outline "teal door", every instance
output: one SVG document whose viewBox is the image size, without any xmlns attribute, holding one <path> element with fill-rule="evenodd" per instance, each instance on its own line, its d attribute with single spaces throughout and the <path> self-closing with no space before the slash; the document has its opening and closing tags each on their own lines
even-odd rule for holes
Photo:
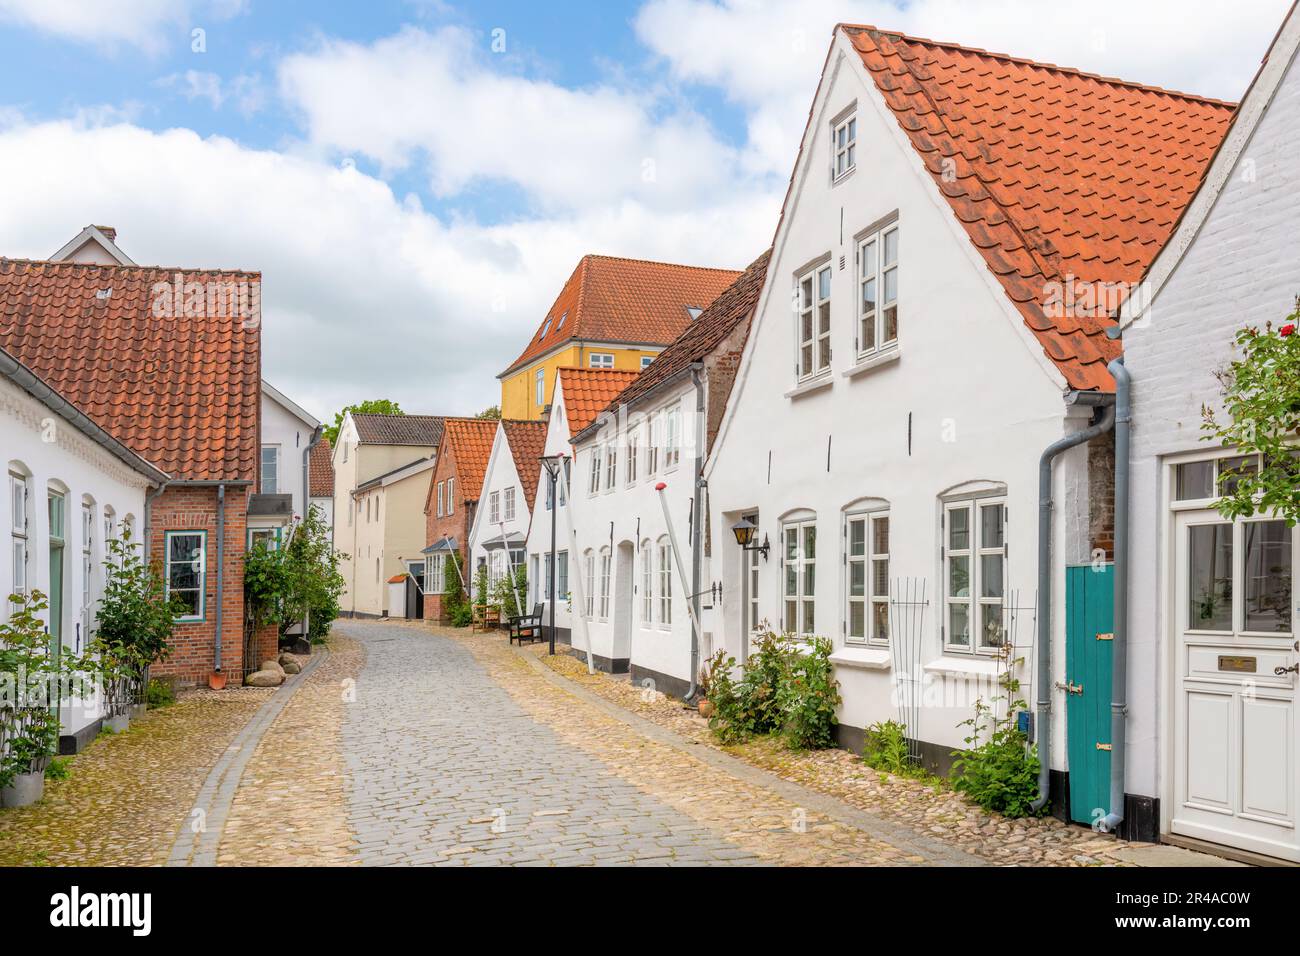
<svg viewBox="0 0 1300 956">
<path fill-rule="evenodd" d="M 1096 566 L 1067 567 L 1066 592 L 1066 709 L 1070 807 L 1071 819 L 1088 825 L 1109 811 L 1111 670 L 1114 621 L 1113 608 L 1113 565 Z"/>
</svg>

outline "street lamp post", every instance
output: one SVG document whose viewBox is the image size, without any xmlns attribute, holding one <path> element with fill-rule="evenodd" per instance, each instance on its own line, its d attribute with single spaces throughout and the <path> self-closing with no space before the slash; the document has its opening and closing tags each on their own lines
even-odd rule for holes
<svg viewBox="0 0 1300 956">
<path fill-rule="evenodd" d="M 550 623 L 549 628 L 549 655 L 554 657 L 555 651 L 556 625 L 555 620 L 557 570 L 557 555 L 556 551 L 558 499 L 558 472 L 563 460 L 562 454 L 553 456 L 544 456 L 540 459 L 548 474 L 550 507 L 551 513 L 551 540 L 548 582 L 547 587 Z"/>
</svg>

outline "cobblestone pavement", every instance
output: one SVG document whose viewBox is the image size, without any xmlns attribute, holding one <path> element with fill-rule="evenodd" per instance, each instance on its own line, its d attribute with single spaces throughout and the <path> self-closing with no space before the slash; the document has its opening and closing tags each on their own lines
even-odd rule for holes
<svg viewBox="0 0 1300 956">
<path fill-rule="evenodd" d="M 45 798 L 34 806 L 0 811 L 0 865 L 162 865 L 181 827 L 187 823 L 198 792 L 212 766 L 227 749 L 231 741 L 273 691 L 268 689 L 241 688 L 215 692 L 204 690 L 183 695 L 176 704 L 149 713 L 120 735 L 103 735 L 70 761 L 71 776 L 63 780 L 47 780 Z"/>
<path fill-rule="evenodd" d="M 845 821 L 807 804 L 817 796 L 794 786 L 785 795 L 771 790 L 769 775 L 684 752 L 684 742 L 648 736 L 608 711 L 608 705 L 575 697 L 557 679 L 505 647 L 504 636 L 432 631 L 419 625 L 340 622 L 335 630 L 362 643 L 368 658 L 343 727 L 342 744 L 350 779 L 348 816 L 363 863 L 491 865 L 905 864 L 970 862 L 899 827 L 882 834 L 866 817 Z"/>
</svg>

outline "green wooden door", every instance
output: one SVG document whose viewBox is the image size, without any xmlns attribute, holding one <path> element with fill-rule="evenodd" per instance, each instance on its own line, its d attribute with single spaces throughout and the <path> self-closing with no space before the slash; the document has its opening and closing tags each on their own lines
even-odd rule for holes
<svg viewBox="0 0 1300 956">
<path fill-rule="evenodd" d="M 1113 565 L 1067 567 L 1066 592 L 1066 706 L 1070 807 L 1072 820 L 1089 825 L 1109 811 L 1111 666 L 1113 639 Z"/>
</svg>

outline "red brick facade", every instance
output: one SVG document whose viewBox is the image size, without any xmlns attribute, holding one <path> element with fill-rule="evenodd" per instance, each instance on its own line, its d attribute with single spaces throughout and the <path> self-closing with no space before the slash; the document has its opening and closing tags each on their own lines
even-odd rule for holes
<svg viewBox="0 0 1300 956">
<path fill-rule="evenodd" d="M 439 451 L 439 458 L 432 475 L 429 493 L 426 500 L 426 544 L 431 545 L 443 540 L 444 536 L 450 536 L 455 542 L 464 573 L 468 580 L 472 572 L 468 569 L 466 557 L 469 532 L 477 500 L 466 500 L 462 492 L 462 480 L 457 470 L 456 453 L 451 443 L 444 440 Z M 424 619 L 441 622 L 446 620 L 442 607 L 441 594 L 426 593 L 424 604 Z M 438 515 L 438 487 L 441 482 L 445 490 L 448 479 L 455 479 L 455 492 L 453 497 L 451 514 Z M 447 511 L 445 495 L 443 511 Z"/>
<path fill-rule="evenodd" d="M 217 488 L 178 485 L 168 488 L 151 503 L 149 557 L 162 565 L 165 557 L 165 532 L 170 531 L 206 531 L 205 612 L 203 622 L 177 624 L 173 634 L 171 656 L 152 668 L 155 675 L 175 675 L 180 681 L 206 684 L 215 667 L 217 590 Z M 224 534 L 224 581 L 222 603 L 222 670 L 230 686 L 242 684 L 244 619 L 243 569 L 247 530 L 246 514 L 250 489 L 229 486 L 226 490 Z"/>
</svg>

